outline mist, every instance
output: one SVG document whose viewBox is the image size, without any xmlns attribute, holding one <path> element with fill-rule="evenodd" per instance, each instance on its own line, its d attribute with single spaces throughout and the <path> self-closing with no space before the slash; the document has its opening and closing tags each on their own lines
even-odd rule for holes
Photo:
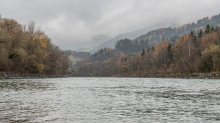
<svg viewBox="0 0 220 123">
<path fill-rule="evenodd" d="M 62 0 L 31 0 L 11 0 L 9 1 L 0 1 L 0 13 L 2 17 L 11 18 L 17 20 L 19 23 L 26 24 L 31 20 L 36 22 L 37 26 L 41 27 L 52 40 L 54 44 L 58 45 L 61 49 L 68 50 L 75 50 L 80 47 L 94 47 L 120 34 L 149 27 L 153 27 L 154 29 L 166 27 L 177 27 L 187 23 L 195 22 L 199 19 L 219 14 L 220 9 L 219 7 L 220 1 L 216 0 L 193 0 L 195 1 L 187 0 L 183 1 L 175 0 L 158 0 L 154 1 L 148 0 L 110 0 L 106 1 L 100 0 Z"/>
</svg>

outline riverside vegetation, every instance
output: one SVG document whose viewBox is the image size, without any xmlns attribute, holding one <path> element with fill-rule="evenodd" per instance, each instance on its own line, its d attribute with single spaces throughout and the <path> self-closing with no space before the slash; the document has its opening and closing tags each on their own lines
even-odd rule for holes
<svg viewBox="0 0 220 123">
<path fill-rule="evenodd" d="M 51 75 L 56 76 L 61 76 L 68 72 L 68 61 L 67 57 L 64 53 L 59 47 L 52 44 L 50 39 L 40 28 L 36 28 L 33 21 L 26 25 L 20 25 L 17 21 L 13 19 L 3 18 L 2 19 L 0 15 L 0 72 L 3 79 L 6 75 L 9 78 L 19 75 L 42 76 L 47 76 Z"/>
<path fill-rule="evenodd" d="M 155 35 L 144 35 L 132 41 L 128 39 L 122 39 L 116 42 L 115 49 L 105 48 L 99 50 L 87 60 L 79 61 L 74 67 L 75 73 L 72 74 L 72 76 L 129 76 L 136 77 L 134 76 L 157 77 L 172 77 L 189 78 L 193 77 L 200 78 L 219 78 L 220 64 L 220 30 L 219 26 L 220 20 L 220 15 L 216 16 L 212 16 L 211 20 L 203 19 L 204 23 L 199 20 L 197 25 L 193 24 L 189 24 L 183 28 L 178 28 L 175 34 L 178 32 L 179 36 L 174 34 L 171 28 L 168 32 L 172 32 L 166 40 L 162 37 L 169 34 L 164 32 L 168 29 L 159 29 L 155 31 L 148 33 L 159 32 L 159 36 Z M 179 34 L 181 31 L 186 32 L 187 27 L 193 30 L 184 35 Z M 198 25 L 207 24 L 204 28 Z M 153 37 L 158 38 L 158 40 L 152 40 Z M 211 27 L 208 22 L 215 25 Z M 190 28 L 193 26 L 197 28 Z M 156 43 L 158 45 L 152 45 Z M 163 41 L 158 41 L 160 39 Z"/>
</svg>

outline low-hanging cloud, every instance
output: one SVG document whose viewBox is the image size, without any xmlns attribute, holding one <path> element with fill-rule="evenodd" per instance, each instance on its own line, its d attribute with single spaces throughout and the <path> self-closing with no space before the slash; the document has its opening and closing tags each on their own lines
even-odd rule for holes
<svg viewBox="0 0 220 123">
<path fill-rule="evenodd" d="M 187 23 L 195 22 L 201 18 L 214 15 L 219 14 L 220 10 L 219 6 L 220 2 L 219 0 L 183 0 L 143 0 L 70 0 L 9 0 L 0 1 L 0 13 L 3 17 L 12 18 L 23 24 L 23 23 L 27 23 L 31 20 L 35 21 L 37 25 L 42 27 L 42 28 L 55 44 L 59 46 L 63 49 L 75 49 L 78 47 L 90 47 L 95 46 L 112 38 L 119 34 L 136 30 L 155 25 L 155 29 L 158 28 L 171 26 L 172 27 L 181 25 Z"/>
</svg>

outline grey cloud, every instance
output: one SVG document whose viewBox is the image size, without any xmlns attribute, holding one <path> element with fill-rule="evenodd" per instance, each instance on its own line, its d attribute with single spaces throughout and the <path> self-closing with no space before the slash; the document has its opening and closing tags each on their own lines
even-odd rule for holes
<svg viewBox="0 0 220 123">
<path fill-rule="evenodd" d="M 111 0 L 43 0 L 2 0 L 0 3 L 0 13 L 3 17 L 12 18 L 21 23 L 27 23 L 31 20 L 35 21 L 37 25 L 42 27 L 56 45 L 59 45 L 63 49 L 73 49 L 77 47 L 86 47 L 95 46 L 106 41 L 110 38 L 114 38 L 116 35 L 148 27 L 158 28 L 171 26 L 172 27 L 179 26 L 186 23 L 195 22 L 201 18 L 214 15 L 219 14 L 220 10 L 219 6 L 220 2 L 219 0 L 182 0 Z"/>
</svg>

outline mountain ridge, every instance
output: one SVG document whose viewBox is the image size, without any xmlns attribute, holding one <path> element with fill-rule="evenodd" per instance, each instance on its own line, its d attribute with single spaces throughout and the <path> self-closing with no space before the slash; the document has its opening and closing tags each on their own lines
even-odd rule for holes
<svg viewBox="0 0 220 123">
<path fill-rule="evenodd" d="M 114 48 L 115 48 L 115 44 L 118 43 L 116 42 L 122 39 L 131 39 L 133 43 L 134 42 L 138 40 L 145 40 L 147 39 L 149 43 L 149 46 L 152 47 L 154 46 L 165 39 L 170 39 L 173 41 L 179 37 L 181 35 L 185 35 L 191 31 L 197 36 L 200 29 L 204 30 L 205 26 L 208 24 L 210 24 L 210 26 L 216 26 L 220 24 L 220 14 L 216 15 L 214 15 L 209 18 L 210 17 L 205 17 L 201 19 L 197 20 L 197 22 L 192 22 L 187 24 L 183 24 L 183 25 L 177 27 L 171 28 L 171 26 L 163 28 L 160 28 L 152 30 L 154 26 L 147 27 L 142 29 L 125 33 L 120 34 L 116 36 L 116 37 L 105 42 L 96 47 L 96 48 L 100 49 L 105 47 Z M 172 38 L 175 37 L 177 38 Z"/>
</svg>

